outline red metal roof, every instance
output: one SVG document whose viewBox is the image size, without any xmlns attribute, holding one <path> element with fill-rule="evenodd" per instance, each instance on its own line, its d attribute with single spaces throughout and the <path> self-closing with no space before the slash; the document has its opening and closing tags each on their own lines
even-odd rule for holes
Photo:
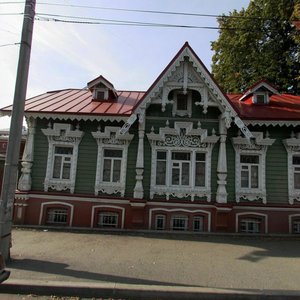
<svg viewBox="0 0 300 300">
<path fill-rule="evenodd" d="M 241 119 L 256 120 L 300 120 L 300 96 L 288 94 L 274 95 L 270 96 L 269 103 L 267 104 L 256 104 L 252 103 L 252 95 L 247 96 L 244 101 L 239 101 L 239 100 L 243 94 L 227 94 L 230 101 L 234 106 L 238 113 Z"/>
<path fill-rule="evenodd" d="M 94 100 L 91 91 L 84 89 L 65 89 L 67 90 L 52 91 L 26 100 L 25 105 L 25 113 L 40 113 L 63 114 L 105 115 L 124 116 L 131 116 L 133 109 L 140 100 L 144 94 L 144 92 L 134 91 L 117 91 L 117 99 L 113 101 L 98 101 Z M 12 105 L 1 109 L 2 113 L 8 112 L 12 110 Z"/>
</svg>

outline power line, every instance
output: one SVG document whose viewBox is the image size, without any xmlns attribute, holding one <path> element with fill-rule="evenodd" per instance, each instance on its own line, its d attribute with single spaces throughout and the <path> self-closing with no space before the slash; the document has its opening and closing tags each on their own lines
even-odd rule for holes
<svg viewBox="0 0 300 300">
<path fill-rule="evenodd" d="M 83 8 L 85 9 L 104 10 L 116 11 L 129 12 L 141 13 L 158 14 L 172 15 L 183 16 L 204 17 L 219 18 L 229 18 L 238 19 L 242 18 L 244 19 L 265 20 L 272 20 L 268 18 L 258 17 L 237 16 L 227 15 L 205 14 L 197 13 L 183 12 L 169 11 L 151 10 L 135 9 L 119 8 L 109 7 L 95 6 L 81 5 L 65 4 L 55 3 L 43 2 L 39 2 L 38 5 L 42 5 L 60 7 Z M 22 1 L 15 1 L 13 2 L 4 2 L 0 3 L 1 4 L 16 4 L 25 3 Z"/>
<path fill-rule="evenodd" d="M 18 43 L 16 43 L 4 44 L 0 45 L 0 47 L 12 46 L 15 45 L 20 45 L 19 41 Z"/>
</svg>

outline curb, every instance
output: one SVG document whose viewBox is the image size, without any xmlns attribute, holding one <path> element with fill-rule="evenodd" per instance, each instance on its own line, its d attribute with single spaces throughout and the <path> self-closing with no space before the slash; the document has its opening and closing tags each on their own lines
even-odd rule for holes
<svg viewBox="0 0 300 300">
<path fill-rule="evenodd" d="M 47 296 L 55 295 L 56 296 L 68 296 L 87 297 L 91 298 L 95 297 L 99 297 L 123 299 L 143 299 L 148 300 L 157 299 L 185 299 L 218 300 L 225 299 L 231 300 L 233 299 L 238 300 L 243 299 L 247 300 L 276 299 L 300 299 L 300 291 L 265 291 L 226 289 L 198 287 L 151 285 L 139 285 L 112 283 L 84 282 L 39 281 L 21 280 L 10 280 L 0 285 L 0 293 L 17 294 L 31 294 Z"/>
</svg>

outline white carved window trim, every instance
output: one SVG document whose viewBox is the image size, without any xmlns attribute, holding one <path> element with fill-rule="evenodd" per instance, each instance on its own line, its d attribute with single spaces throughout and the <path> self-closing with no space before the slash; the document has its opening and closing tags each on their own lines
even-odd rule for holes
<svg viewBox="0 0 300 300">
<path fill-rule="evenodd" d="M 95 88 L 93 91 L 93 99 L 98 100 L 107 100 L 108 98 L 108 88 Z M 104 93 L 104 94 L 103 98 L 99 97 L 98 96 L 98 92 L 103 93 Z"/>
<path fill-rule="evenodd" d="M 175 89 L 174 94 L 174 100 L 172 114 L 173 116 L 177 115 L 183 117 L 183 116 L 187 116 L 191 117 L 192 113 L 192 92 L 190 91 L 185 93 L 182 91 L 176 91 Z M 185 110 L 181 110 L 177 109 L 178 99 L 178 95 L 183 95 L 187 97 L 187 109 Z"/>
<path fill-rule="evenodd" d="M 59 123 L 54 123 L 53 128 L 42 129 L 42 132 L 47 136 L 48 140 L 48 154 L 46 175 L 44 183 L 44 190 L 48 192 L 49 188 L 59 191 L 68 190 L 72 193 L 74 193 L 76 176 L 78 153 L 79 144 L 84 133 L 78 129 L 72 130 L 71 128 L 71 124 Z M 70 179 L 59 179 L 53 178 L 53 173 L 55 150 L 56 147 L 71 147 L 73 150 L 71 161 Z"/>
<path fill-rule="evenodd" d="M 150 198 L 153 199 L 154 195 L 164 195 L 168 201 L 171 196 L 181 198 L 191 197 L 191 201 L 194 201 L 194 197 L 206 197 L 207 201 L 211 202 L 211 158 L 213 146 L 220 139 L 214 133 L 210 136 L 207 136 L 207 130 L 201 128 L 200 121 L 197 129 L 193 128 L 193 122 L 174 122 L 174 128 L 170 128 L 169 126 L 160 129 L 158 134 L 154 134 L 154 129 L 147 135 L 152 147 L 151 181 L 150 194 Z M 191 171 L 190 169 L 191 178 L 189 186 L 175 186 L 171 184 L 171 152 L 187 152 L 191 153 Z M 156 185 L 157 151 L 166 151 L 167 152 L 166 185 Z M 196 153 L 205 153 L 205 186 L 195 186 L 195 171 Z"/>
<path fill-rule="evenodd" d="M 97 132 L 92 132 L 93 137 L 96 139 L 98 146 L 97 164 L 95 186 L 95 195 L 98 195 L 100 192 L 108 194 L 113 194 L 120 193 L 123 198 L 125 193 L 126 181 L 126 172 L 128 149 L 129 145 L 134 135 L 128 133 L 122 134 L 119 133 L 121 128 L 120 127 L 106 126 L 103 133 L 99 128 Z M 103 173 L 103 166 L 104 150 L 106 149 L 121 150 L 122 152 L 120 180 L 119 182 L 109 182 L 103 181 L 102 175 Z"/>
<path fill-rule="evenodd" d="M 261 105 L 262 104 L 268 104 L 269 102 L 269 96 L 268 92 L 255 92 L 253 95 L 252 102 L 253 100 L 253 103 Z M 263 103 L 259 103 L 257 99 L 258 97 L 259 96 L 264 96 L 264 101 Z"/>
<path fill-rule="evenodd" d="M 240 136 L 238 137 L 232 138 L 232 143 L 235 150 L 235 166 L 236 164 L 235 176 L 236 202 L 240 202 L 240 200 L 247 200 L 251 201 L 260 200 L 265 204 L 267 203 L 266 192 L 266 154 L 268 146 L 272 145 L 275 140 L 276 139 L 264 138 L 262 132 L 252 132 L 254 139 L 250 140 L 250 141 L 246 138 Z M 258 179 L 258 188 L 242 188 L 241 183 L 241 172 L 242 170 L 241 155 L 255 155 L 259 156 Z"/>
<path fill-rule="evenodd" d="M 291 138 L 283 140 L 283 143 L 286 149 L 288 157 L 287 156 L 288 166 L 287 164 L 288 172 L 288 183 L 289 203 L 294 205 L 294 201 L 300 201 L 300 189 L 295 189 L 294 186 L 294 176 L 293 157 L 295 156 L 299 156 L 300 158 L 300 138 L 297 138 L 293 135 Z"/>
</svg>

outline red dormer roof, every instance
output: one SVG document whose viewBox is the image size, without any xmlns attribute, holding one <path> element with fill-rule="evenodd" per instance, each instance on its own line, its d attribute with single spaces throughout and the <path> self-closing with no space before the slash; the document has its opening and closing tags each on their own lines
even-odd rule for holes
<svg viewBox="0 0 300 300">
<path fill-rule="evenodd" d="M 252 102 L 251 95 L 248 95 L 243 101 L 239 101 L 243 94 L 227 94 L 230 101 L 234 106 L 242 120 L 276 120 L 281 121 L 283 120 L 296 121 L 300 120 L 300 96 L 293 95 L 289 94 L 274 94 L 270 96 L 268 105 L 257 105 Z"/>
<path fill-rule="evenodd" d="M 242 101 L 243 101 L 248 98 L 249 95 L 251 95 L 262 88 L 264 88 L 269 91 L 270 94 L 279 94 L 276 88 L 264 79 L 261 80 L 255 83 L 243 93 L 239 100 Z"/>
</svg>

